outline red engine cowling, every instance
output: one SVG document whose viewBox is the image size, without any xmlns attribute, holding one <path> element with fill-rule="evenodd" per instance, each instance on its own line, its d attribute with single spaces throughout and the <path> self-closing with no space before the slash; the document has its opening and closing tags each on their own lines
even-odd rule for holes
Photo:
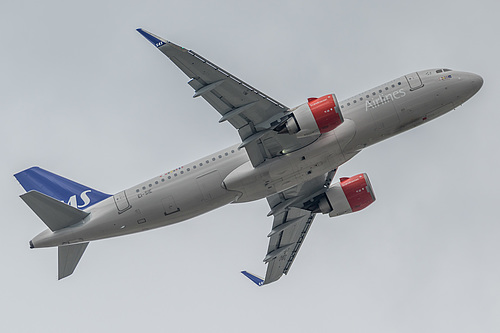
<svg viewBox="0 0 500 333">
<path fill-rule="evenodd" d="M 330 217 L 337 216 L 361 210 L 365 208 L 375 201 L 375 196 L 373 191 L 367 174 L 363 173 L 349 178 L 341 178 L 340 183 L 336 183 L 329 188 L 319 203 L 319 207 L 322 213 L 324 214 L 328 213 Z"/>
<path fill-rule="evenodd" d="M 284 128 L 279 131 L 281 133 L 297 134 L 298 137 L 303 137 L 328 132 L 336 128 L 344 121 L 336 96 L 333 93 L 319 98 L 309 98 L 308 103 L 301 105 L 293 110 L 292 116 L 287 121 Z"/>
</svg>

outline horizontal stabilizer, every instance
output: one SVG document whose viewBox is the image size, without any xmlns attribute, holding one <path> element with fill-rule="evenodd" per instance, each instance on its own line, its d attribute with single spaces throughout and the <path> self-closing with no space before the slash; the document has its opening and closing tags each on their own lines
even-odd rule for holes
<svg viewBox="0 0 500 333">
<path fill-rule="evenodd" d="M 89 243 L 88 242 L 84 243 L 62 246 L 58 246 L 58 279 L 60 280 L 72 274 L 74 271 L 81 258 Z"/>
<path fill-rule="evenodd" d="M 264 281 L 263 279 L 253 274 L 246 271 L 242 271 L 240 272 L 244 275 L 256 284 L 256 285 L 261 286 L 263 285 Z"/>
<path fill-rule="evenodd" d="M 36 191 L 30 191 L 20 196 L 21 198 L 50 229 L 53 231 L 59 230 L 67 227 L 79 222 L 89 215 L 89 213 L 80 210 Z"/>
</svg>

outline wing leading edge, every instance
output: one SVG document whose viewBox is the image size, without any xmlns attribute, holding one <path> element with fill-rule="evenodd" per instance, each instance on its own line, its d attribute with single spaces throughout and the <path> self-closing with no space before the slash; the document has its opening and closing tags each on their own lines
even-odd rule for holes
<svg viewBox="0 0 500 333">
<path fill-rule="evenodd" d="M 238 132 L 242 141 L 240 147 L 245 149 L 254 167 L 266 160 L 274 157 L 303 147 L 316 140 L 318 136 L 313 136 L 305 138 L 298 138 L 292 135 L 279 135 L 273 130 L 288 119 L 290 115 L 289 108 L 253 87 L 194 52 L 184 48 L 142 29 L 136 30 L 170 59 L 174 64 L 190 78 L 189 84 L 195 91 L 193 97 L 202 97 L 221 114 L 220 122 L 228 121 Z"/>
</svg>

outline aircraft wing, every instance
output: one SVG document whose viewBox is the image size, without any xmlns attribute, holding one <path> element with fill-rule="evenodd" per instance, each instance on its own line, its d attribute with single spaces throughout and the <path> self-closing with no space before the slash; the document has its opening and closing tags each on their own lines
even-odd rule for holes
<svg viewBox="0 0 500 333">
<path fill-rule="evenodd" d="M 278 135 L 273 129 L 287 120 L 290 115 L 289 108 L 280 103 L 241 80 L 194 52 L 141 29 L 136 30 L 163 53 L 181 70 L 191 79 L 188 83 L 195 91 L 193 97 L 202 97 L 222 115 L 220 122 L 228 121 L 238 132 L 242 141 L 240 148 L 245 148 L 254 167 L 266 160 L 281 154 L 301 148 L 316 140 L 318 136 L 313 136 L 299 139 L 292 135 Z"/>
<path fill-rule="evenodd" d="M 269 240 L 269 245 L 264 261 L 268 265 L 265 278 L 263 279 L 251 273 L 245 271 L 241 272 L 258 285 L 269 284 L 279 279 L 283 274 L 287 274 L 307 234 L 315 216 L 315 213 L 308 209 L 308 204 L 327 190 L 335 174 L 336 170 L 333 171 L 287 190 L 267 197 L 268 202 L 271 208 L 269 215 L 274 215 L 272 231 L 268 234 Z"/>
</svg>

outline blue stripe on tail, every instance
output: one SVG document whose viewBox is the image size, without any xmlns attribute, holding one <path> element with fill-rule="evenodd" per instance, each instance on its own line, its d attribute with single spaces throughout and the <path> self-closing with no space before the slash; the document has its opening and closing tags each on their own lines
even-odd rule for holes
<svg viewBox="0 0 500 333">
<path fill-rule="evenodd" d="M 24 189 L 28 192 L 34 190 L 79 209 L 85 209 L 111 196 L 102 192 L 93 189 L 60 176 L 38 167 L 32 167 L 14 175 Z"/>
</svg>

